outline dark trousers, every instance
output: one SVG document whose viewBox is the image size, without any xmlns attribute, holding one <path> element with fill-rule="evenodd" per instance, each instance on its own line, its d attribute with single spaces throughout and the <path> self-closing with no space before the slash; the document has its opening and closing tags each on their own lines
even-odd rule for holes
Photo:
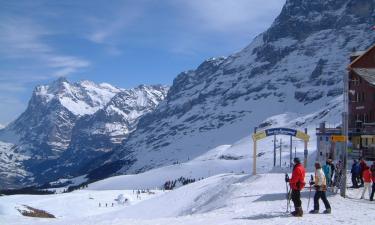
<svg viewBox="0 0 375 225">
<path fill-rule="evenodd" d="M 373 182 L 372 186 L 372 190 L 370 198 L 370 199 L 372 202 L 374 197 L 375 191 L 375 182 Z"/>
<path fill-rule="evenodd" d="M 319 199 L 321 198 L 324 204 L 326 209 L 330 209 L 331 207 L 328 201 L 326 196 L 326 192 L 324 191 L 316 191 L 315 195 L 314 196 L 314 210 L 319 210 Z"/>
<path fill-rule="evenodd" d="M 357 188 L 358 187 L 358 183 L 357 178 L 358 180 L 358 175 L 357 175 L 353 173 L 352 174 L 352 181 L 353 187 Z"/>
<path fill-rule="evenodd" d="M 291 197 L 292 200 L 294 204 L 295 208 L 301 207 L 302 203 L 300 197 L 300 191 L 298 190 L 292 190 Z"/>
</svg>

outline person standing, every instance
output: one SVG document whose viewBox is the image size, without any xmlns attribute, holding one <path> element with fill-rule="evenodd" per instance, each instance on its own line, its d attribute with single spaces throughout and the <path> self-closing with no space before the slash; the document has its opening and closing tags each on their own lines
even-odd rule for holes
<svg viewBox="0 0 375 225">
<path fill-rule="evenodd" d="M 333 161 L 331 158 L 329 159 L 328 160 L 331 170 L 331 174 L 330 179 L 331 177 L 329 184 L 330 182 L 330 186 L 333 186 L 334 182 L 334 176 L 336 175 L 335 166 Z"/>
<path fill-rule="evenodd" d="M 331 208 L 330 204 L 327 199 L 326 195 L 327 183 L 327 179 L 325 176 L 321 166 L 319 162 L 315 162 L 315 183 L 314 181 L 309 184 L 314 186 L 316 190 L 314 197 L 314 209 L 310 211 L 311 214 L 315 214 L 319 213 L 319 199 L 322 199 L 326 209 L 323 213 L 328 214 L 332 213 L 331 212 Z"/>
<path fill-rule="evenodd" d="M 369 199 L 371 198 L 371 194 L 370 189 L 372 181 L 372 177 L 370 169 L 367 165 L 365 165 L 363 171 L 362 177 L 363 177 L 364 184 L 364 188 L 362 192 L 361 199 L 364 199 L 364 197 L 366 190 L 368 191 L 369 195 Z"/>
<path fill-rule="evenodd" d="M 289 181 L 290 187 L 292 191 L 291 196 L 291 198 L 294 204 L 295 209 L 296 210 L 291 213 L 293 216 L 299 217 L 303 217 L 302 203 L 300 197 L 300 191 L 304 188 L 305 184 L 305 169 L 301 163 L 300 159 L 298 158 L 294 158 L 293 163 L 294 161 L 293 173 L 292 171 L 292 176 Z"/>
<path fill-rule="evenodd" d="M 370 201 L 373 201 L 374 196 L 375 192 L 375 162 L 374 160 L 373 164 L 372 164 L 370 169 L 372 177 L 372 191 L 370 197 Z"/>
<path fill-rule="evenodd" d="M 353 183 L 352 187 L 354 188 L 358 188 L 359 187 L 358 184 L 359 171 L 360 171 L 359 165 L 356 159 L 355 161 L 354 159 L 351 170 L 352 178 L 352 185 Z"/>
<path fill-rule="evenodd" d="M 365 168 L 367 165 L 364 159 L 362 158 L 360 158 L 359 163 L 360 161 L 359 165 L 360 169 L 359 173 L 359 177 L 360 185 L 358 186 L 363 187 L 364 185 L 363 172 Z"/>
<path fill-rule="evenodd" d="M 335 187 L 340 188 L 342 175 L 342 162 L 343 161 L 339 160 L 336 165 L 335 167 L 334 184 Z"/>
<path fill-rule="evenodd" d="M 326 182 L 327 186 L 330 186 L 331 176 L 332 173 L 331 168 L 329 161 L 330 160 L 327 160 L 325 165 L 324 165 L 322 169 L 326 178 Z"/>
</svg>

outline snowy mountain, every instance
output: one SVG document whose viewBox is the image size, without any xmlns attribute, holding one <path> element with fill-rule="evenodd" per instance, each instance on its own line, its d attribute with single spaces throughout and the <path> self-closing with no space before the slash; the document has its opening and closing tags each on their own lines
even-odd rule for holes
<svg viewBox="0 0 375 225">
<path fill-rule="evenodd" d="M 48 174 L 48 177 L 55 177 L 85 174 L 89 169 L 94 169 L 98 166 L 95 162 L 91 161 L 111 152 L 117 146 L 132 132 L 136 129 L 139 119 L 146 114 L 153 111 L 156 107 L 165 97 L 169 89 L 167 86 L 157 85 L 148 86 L 142 85 L 132 89 L 124 90 L 117 94 L 108 102 L 106 106 L 92 115 L 88 115 L 78 119 L 73 129 L 71 142 L 68 148 L 61 157 L 57 159 L 53 167 L 49 162 L 46 167 L 38 168 L 43 170 L 43 177 Z"/>
<path fill-rule="evenodd" d="M 106 84 L 97 85 L 89 81 L 84 81 L 77 83 L 69 83 L 65 78 L 61 78 L 48 85 L 42 85 L 35 88 L 31 99 L 25 112 L 20 115 L 15 121 L 11 123 L 4 129 L 0 131 L 0 140 L 17 144 L 18 151 L 26 155 L 39 159 L 44 159 L 57 158 L 66 150 L 70 143 L 72 130 L 78 118 L 84 115 L 89 115 L 94 113 L 99 109 L 105 106 L 115 94 L 119 93 L 122 90 Z"/>
<path fill-rule="evenodd" d="M 328 1 L 288 0 L 270 28 L 255 38 L 249 45 L 239 52 L 227 57 L 214 58 L 204 61 L 197 69 L 180 73 L 174 81 L 166 98 L 155 110 L 140 119 L 137 130 L 133 132 L 106 162 L 105 167 L 109 166 L 108 162 L 124 165 L 118 172 L 127 174 L 136 173 L 165 165 L 169 165 L 177 161 L 183 162 L 195 157 L 217 146 L 232 143 L 242 137 L 249 136 L 255 126 L 271 125 L 276 122 L 269 119 L 286 114 L 301 120 L 295 121 L 294 127 L 314 127 L 321 121 L 331 118 L 338 122 L 340 113 L 332 109 L 341 105 L 339 101 L 332 105 L 334 100 L 342 94 L 342 78 L 348 64 L 350 54 L 354 49 L 363 50 L 373 44 L 375 32 L 370 29 L 374 23 L 375 14 L 372 0 L 342 0 Z"/>
<path fill-rule="evenodd" d="M 96 84 L 90 81 L 83 81 L 76 83 L 71 83 L 62 77 L 50 84 L 36 87 L 26 110 L 16 120 L 0 131 L 0 140 L 15 145 L 11 148 L 18 154 L 22 156 L 23 162 L 21 168 L 25 167 L 28 172 L 35 174 L 29 179 L 38 181 L 43 176 L 42 171 L 63 162 L 72 165 L 77 161 L 81 162 L 88 158 L 95 156 L 95 152 L 109 152 L 115 143 L 117 144 L 135 129 L 139 117 L 152 110 L 165 96 L 169 88 L 162 86 L 142 86 L 128 90 L 117 88 L 105 83 L 101 84 Z M 59 160 L 69 154 L 64 154 L 69 148 L 70 162 Z M 83 148 L 79 154 L 87 157 L 77 158 L 76 152 Z M 10 172 L 4 168 L 1 172 Z M 11 161 L 7 162 L 13 165 Z"/>
</svg>

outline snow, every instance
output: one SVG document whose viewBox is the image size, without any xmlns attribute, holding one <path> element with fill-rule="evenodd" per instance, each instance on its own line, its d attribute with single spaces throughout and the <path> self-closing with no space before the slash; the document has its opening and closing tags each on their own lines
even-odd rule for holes
<svg viewBox="0 0 375 225">
<path fill-rule="evenodd" d="M 296 218 L 289 216 L 286 209 L 284 173 L 270 173 L 253 176 L 244 174 L 220 174 L 182 187 L 171 191 L 165 192 L 158 190 L 152 190 L 155 194 L 142 193 L 139 198 L 130 190 L 82 190 L 71 193 L 43 196 L 6 196 L 0 198 L 0 224 L 22 225 L 49 224 L 55 225 L 72 224 L 88 225 L 93 224 L 110 224 L 114 225 L 131 224 L 185 224 L 262 224 L 266 225 L 277 224 L 367 224 L 375 219 L 375 215 L 371 212 L 375 211 L 375 205 L 367 201 L 355 199 L 360 190 L 348 190 L 350 197 L 345 199 L 336 194 L 328 193 L 328 199 L 332 206 L 332 215 L 320 214 L 314 215 L 306 213 L 309 193 L 308 187 L 302 193 L 302 201 L 305 214 L 303 218 Z M 22 217 L 14 208 L 26 205 L 46 211 L 55 215 L 58 219 L 41 219 Z M 117 204 L 115 200 L 121 195 L 129 199 L 129 203 L 124 205 Z M 325 209 L 321 201 L 321 210 Z M 310 209 L 312 209 L 312 202 L 310 202 Z M 106 202 L 109 207 L 104 207 Z"/>
<path fill-rule="evenodd" d="M 60 225 L 70 224 L 89 225 L 94 224 L 113 225 L 132 224 L 136 225 L 147 224 L 260 224 L 334 224 L 338 222 L 342 224 L 366 224 L 375 219 L 375 215 L 371 213 L 375 208 L 375 204 L 371 204 L 368 200 L 359 200 L 361 189 L 348 189 L 348 198 L 344 199 L 337 194 L 329 193 L 328 198 L 332 206 L 332 215 L 321 214 L 313 215 L 306 213 L 308 195 L 308 189 L 304 190 L 302 194 L 303 208 L 306 214 L 301 218 L 294 218 L 285 213 L 286 209 L 284 171 L 291 173 L 288 167 L 289 151 L 282 153 L 282 167 L 271 168 L 273 154 L 269 139 L 259 143 L 259 152 L 265 153 L 257 159 L 258 175 L 254 176 L 250 175 L 252 166 L 251 138 L 248 136 L 230 145 L 221 145 L 185 162 L 177 162 L 173 165 L 153 169 L 143 173 L 111 177 L 88 185 L 88 188 L 69 193 L 39 196 L 26 195 L 6 196 L 0 197 L 0 224 L 29 225 L 45 224 Z M 24 205 L 40 209 L 55 215 L 58 219 L 44 219 L 22 217 L 17 210 Z M 166 181 L 177 179 L 182 176 L 188 178 L 194 178 L 198 181 L 170 191 L 164 191 L 160 189 Z M 290 113 L 286 113 L 268 118 L 281 126 L 287 124 L 295 115 Z M 70 180 L 75 184 L 83 183 L 86 179 L 82 176 Z M 298 156 L 302 156 L 301 150 L 303 143 L 296 142 Z M 137 190 L 149 190 L 150 194 L 146 191 L 137 197 Z M 312 136 L 313 142 L 308 146 L 314 151 L 315 140 Z M 317 116 L 313 113 L 306 116 L 305 120 Z M 313 151 L 308 162 L 313 162 L 315 155 Z M 119 198 L 123 199 L 124 204 L 117 202 Z M 321 210 L 325 209 L 321 202 Z M 310 210 L 313 203 L 311 199 Z M 58 180 L 63 182 L 68 180 Z"/>
</svg>

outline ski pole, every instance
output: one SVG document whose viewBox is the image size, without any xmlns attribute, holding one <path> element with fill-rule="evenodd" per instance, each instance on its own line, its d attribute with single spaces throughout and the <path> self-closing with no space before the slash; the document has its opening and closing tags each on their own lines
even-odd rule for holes
<svg viewBox="0 0 375 225">
<path fill-rule="evenodd" d="M 311 175 L 309 183 L 310 185 L 309 196 L 308 200 L 307 211 L 309 210 L 310 201 L 312 188 L 313 176 L 314 175 Z"/>
<path fill-rule="evenodd" d="M 288 188 L 288 184 L 289 180 L 288 174 L 285 174 L 285 181 L 286 187 L 286 191 L 287 205 L 286 212 L 288 212 L 289 208 L 289 202 L 290 202 L 289 200 L 290 192 Z"/>
</svg>

